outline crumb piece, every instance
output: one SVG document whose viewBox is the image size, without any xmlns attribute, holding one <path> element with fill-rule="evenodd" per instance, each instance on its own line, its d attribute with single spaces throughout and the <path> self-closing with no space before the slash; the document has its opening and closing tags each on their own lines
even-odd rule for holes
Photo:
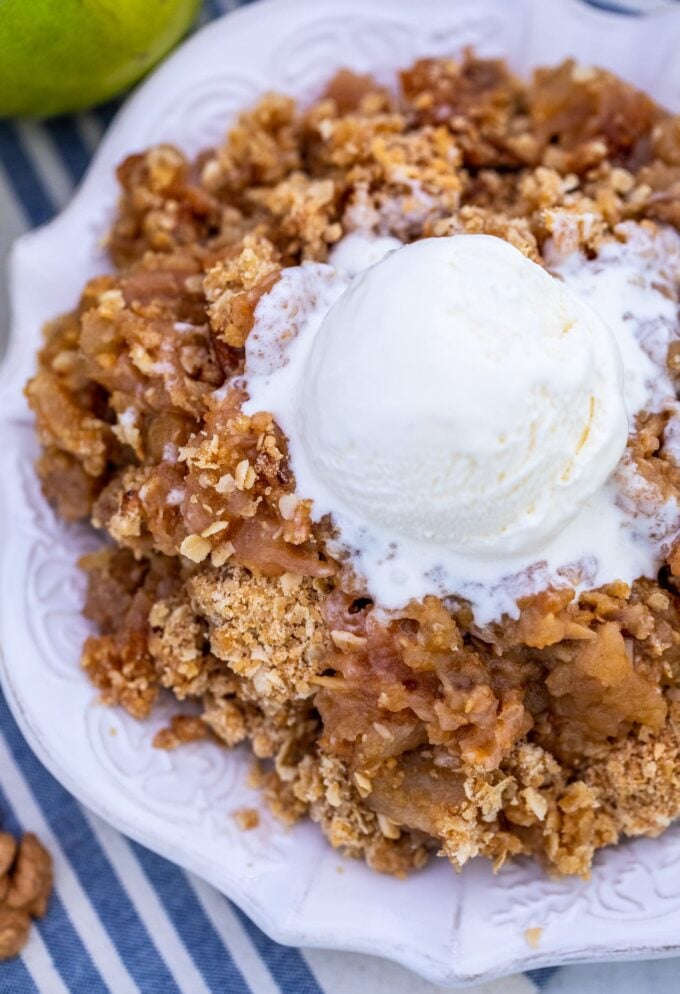
<svg viewBox="0 0 680 994">
<path fill-rule="evenodd" d="M 186 537 L 182 542 L 180 546 L 180 553 L 187 558 L 196 563 L 202 562 L 211 553 L 211 544 L 204 535 L 194 534 Z"/>
<path fill-rule="evenodd" d="M 246 807 L 233 812 L 233 816 L 239 828 L 243 831 L 249 831 L 258 827 L 260 822 L 260 816 L 258 811 L 253 808 Z"/>
<path fill-rule="evenodd" d="M 171 719 L 170 726 L 162 729 L 157 732 L 153 740 L 153 747 L 163 750 L 172 750 L 186 743 L 213 738 L 211 731 L 200 717 L 189 715 L 174 715 Z"/>
<path fill-rule="evenodd" d="M 532 927 L 526 929 L 524 933 L 525 940 L 532 949 L 538 949 L 543 931 L 543 927 Z"/>
</svg>

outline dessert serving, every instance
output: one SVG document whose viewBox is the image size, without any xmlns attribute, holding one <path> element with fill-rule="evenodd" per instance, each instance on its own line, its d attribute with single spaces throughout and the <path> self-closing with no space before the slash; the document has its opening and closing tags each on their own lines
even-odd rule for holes
<svg viewBox="0 0 680 994">
<path fill-rule="evenodd" d="M 162 749 L 210 735 L 231 746 L 248 739 L 259 762 L 256 777 L 273 809 L 289 823 L 309 813 L 335 845 L 380 870 L 402 874 L 440 850 L 458 867 L 480 853 L 499 865 L 511 855 L 534 854 L 551 872 L 587 875 L 595 851 L 626 836 L 659 834 L 680 812 L 680 600 L 680 425 L 675 387 L 680 361 L 680 122 L 616 76 L 570 62 L 539 71 L 524 85 L 502 63 L 467 55 L 461 61 L 423 60 L 403 72 L 394 93 L 366 78 L 341 71 L 310 108 L 274 94 L 242 117 L 223 145 L 189 162 L 176 147 L 162 146 L 131 156 L 119 166 L 122 200 L 107 244 L 116 272 L 90 280 L 75 311 L 52 321 L 28 392 L 44 450 L 37 466 L 46 496 L 66 520 L 89 519 L 114 541 L 82 561 L 90 581 L 85 611 L 97 628 L 83 649 L 83 665 L 104 698 L 143 720 L 164 688 L 189 703 L 156 740 Z"/>
</svg>

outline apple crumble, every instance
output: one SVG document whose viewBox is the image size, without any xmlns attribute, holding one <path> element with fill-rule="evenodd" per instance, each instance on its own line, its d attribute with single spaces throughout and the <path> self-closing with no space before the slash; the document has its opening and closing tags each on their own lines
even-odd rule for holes
<svg viewBox="0 0 680 994">
<path fill-rule="evenodd" d="M 163 690 L 200 705 L 200 717 L 180 716 L 156 740 L 163 748 L 211 735 L 230 747 L 247 741 L 258 761 L 257 779 L 272 810 L 288 823 L 310 815 L 333 845 L 381 870 L 401 875 L 439 851 L 457 867 L 481 853 L 499 866 L 509 857 L 532 854 L 553 873 L 587 875 L 596 850 L 627 836 L 658 835 L 680 812 L 680 442 L 675 386 L 680 370 L 680 121 L 614 75 L 567 62 L 520 82 L 502 63 L 465 55 L 460 61 L 423 59 L 402 73 L 394 91 L 342 70 L 310 107 L 273 93 L 240 118 L 223 145 L 190 160 L 167 144 L 128 157 L 118 168 L 122 199 L 107 243 L 114 272 L 89 280 L 75 310 L 49 323 L 36 374 L 26 388 L 43 448 L 37 468 L 46 496 L 66 520 L 88 519 L 114 542 L 82 560 L 89 584 L 84 612 L 96 629 L 83 648 L 83 666 L 104 700 L 143 720 Z M 434 590 L 386 608 L 350 558 L 339 552 L 336 523 L 297 484 L 288 436 L 272 413 L 249 404 L 246 356 L 267 363 L 254 346 L 265 303 L 298 287 L 287 311 L 292 334 L 305 309 L 305 279 L 315 272 L 330 294 L 341 255 L 353 237 L 386 247 L 462 235 L 491 236 L 589 296 L 629 259 L 633 272 L 624 323 L 645 376 L 625 387 L 639 398 L 616 470 L 617 506 L 654 546 L 655 565 L 630 577 L 534 573 L 527 587 L 515 577 L 508 609 L 484 617 L 461 590 Z M 420 342 L 415 327 L 408 351 L 415 355 Z"/>
</svg>

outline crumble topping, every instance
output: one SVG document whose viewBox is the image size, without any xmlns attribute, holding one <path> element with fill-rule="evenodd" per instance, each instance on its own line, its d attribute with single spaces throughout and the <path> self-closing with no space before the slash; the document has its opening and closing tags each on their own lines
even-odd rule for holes
<svg viewBox="0 0 680 994">
<path fill-rule="evenodd" d="M 657 577 L 588 590 L 543 589 L 518 601 L 518 615 L 478 626 L 466 601 L 431 596 L 388 614 L 374 605 L 348 563 L 332 558 L 332 522 L 312 523 L 309 501 L 296 491 L 285 437 L 268 412 L 245 415 L 239 380 L 258 301 L 280 282 L 283 268 L 326 260 L 335 245 L 350 233 L 405 241 L 466 231 L 503 237 L 536 263 L 578 252 L 593 260 L 636 230 L 657 241 L 680 226 L 680 125 L 649 98 L 605 71 L 565 63 L 521 82 L 500 62 L 467 55 L 461 60 L 424 59 L 402 74 L 397 95 L 344 71 L 336 76 L 322 99 L 307 109 L 273 94 L 239 119 L 223 145 L 191 161 L 167 145 L 128 157 L 118 170 L 122 193 L 108 248 L 118 271 L 89 281 L 75 310 L 49 323 L 37 373 L 26 388 L 43 448 L 37 467 L 46 495 L 66 520 L 89 518 L 117 544 L 83 558 L 90 582 L 85 612 L 98 628 L 84 646 L 83 665 L 105 701 L 145 718 L 162 687 L 198 706 L 197 716 L 179 716 L 156 739 L 162 749 L 212 734 L 228 746 L 247 740 L 261 764 L 253 775 L 273 809 L 287 823 L 309 814 L 334 845 L 382 870 L 402 875 L 440 851 L 457 867 L 481 853 L 498 865 L 518 854 L 533 854 L 553 872 L 587 875 L 596 850 L 625 836 L 659 834 L 680 812 L 678 735 L 680 688 L 680 542 L 672 544 Z M 677 409 L 649 404 L 634 424 L 626 459 L 649 489 L 629 497 L 641 510 L 680 498 Z M 680 367 L 677 327 L 670 326 L 649 345 L 675 384 Z M 677 294 L 677 274 L 670 273 L 667 292 Z"/>
</svg>

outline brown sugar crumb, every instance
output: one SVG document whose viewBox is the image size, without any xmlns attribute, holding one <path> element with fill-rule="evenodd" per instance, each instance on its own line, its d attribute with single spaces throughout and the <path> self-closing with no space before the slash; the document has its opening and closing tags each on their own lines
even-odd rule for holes
<svg viewBox="0 0 680 994">
<path fill-rule="evenodd" d="M 215 263 L 207 272 L 202 284 L 208 304 L 207 311 L 213 331 L 229 346 L 239 348 L 243 346 L 252 327 L 255 307 L 260 296 L 272 287 L 280 272 L 279 255 L 274 246 L 267 239 L 249 235 L 243 240 L 239 253 Z"/>
<path fill-rule="evenodd" d="M 234 811 L 233 816 L 239 828 L 243 831 L 249 831 L 258 827 L 260 823 L 260 816 L 258 811 L 253 808 L 244 808 Z"/>
<path fill-rule="evenodd" d="M 229 747 L 247 742 L 259 763 L 257 782 L 270 808 L 286 825 L 308 815 L 336 847 L 382 871 L 404 876 L 439 852 L 457 868 L 480 854 L 497 866 L 518 855 L 532 855 L 552 873 L 588 875 L 596 851 L 626 836 L 659 834 L 680 812 L 680 540 L 670 550 L 658 576 L 576 594 L 566 585 L 518 601 L 518 617 L 476 627 L 469 604 L 430 596 L 395 612 L 380 612 L 344 564 L 333 559 L 329 522 L 313 523 L 310 503 L 297 489 L 285 437 L 270 412 L 245 413 L 241 374 L 258 304 L 288 267 L 326 259 L 334 243 L 353 230 L 410 241 L 462 232 L 500 236 L 542 266 L 553 249 L 593 256 L 633 223 L 655 236 L 663 223 L 680 228 L 680 120 L 607 71 L 564 62 L 521 82 L 504 63 L 465 53 L 461 59 L 421 59 L 401 73 L 396 93 L 344 69 L 329 83 L 321 99 L 303 109 L 285 95 L 269 94 L 240 118 L 223 143 L 191 160 L 167 144 L 128 157 L 118 169 L 121 202 L 107 243 L 115 271 L 87 282 L 75 310 L 48 323 L 36 373 L 26 389 L 43 449 L 36 468 L 45 493 L 63 519 L 91 519 L 115 544 L 82 559 L 89 583 L 84 612 L 96 628 L 84 646 L 82 663 L 104 701 L 146 718 L 162 690 L 193 704 L 195 716 L 176 715 L 154 742 L 163 749 L 212 736 Z M 666 437 L 671 412 L 643 412 L 632 429 L 626 457 L 660 500 L 680 500 L 680 470 Z M 8 870 L 0 872 L 0 933 L 12 949 L 26 933 L 30 911 L 7 906 Z M 666 359 L 671 375 L 680 375 L 680 343 L 672 341 Z M 247 829 L 255 816 L 246 808 L 234 815 Z M 527 942 L 538 942 L 540 929 L 529 929 Z"/>
<path fill-rule="evenodd" d="M 32 918 L 41 918 L 45 915 L 53 881 L 52 859 L 35 835 L 27 833 L 18 841 L 8 833 L 0 832 L 0 960 L 6 960 L 19 954 L 27 941 Z"/>
<path fill-rule="evenodd" d="M 153 742 L 153 747 L 164 750 L 172 750 L 187 743 L 213 738 L 211 732 L 200 717 L 188 715 L 173 715 L 169 726 L 158 731 L 155 736 Z"/>
<path fill-rule="evenodd" d="M 328 638 L 322 619 L 320 604 L 324 591 L 323 583 L 307 578 L 285 574 L 278 578 L 255 577 L 243 568 L 206 571 L 194 577 L 189 584 L 190 599 L 196 612 L 208 621 L 208 635 L 213 655 L 227 663 L 231 671 L 250 680 L 260 697 L 277 701 L 309 697 L 315 689 L 313 679 L 327 650 Z"/>
</svg>

